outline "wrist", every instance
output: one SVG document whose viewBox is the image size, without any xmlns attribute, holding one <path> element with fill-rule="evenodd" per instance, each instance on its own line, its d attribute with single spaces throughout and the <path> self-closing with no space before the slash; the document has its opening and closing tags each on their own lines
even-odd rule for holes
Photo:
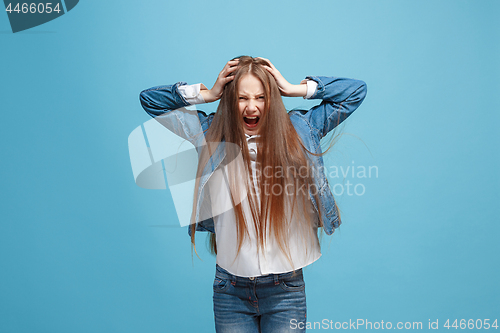
<svg viewBox="0 0 500 333">
<path fill-rule="evenodd" d="M 306 96 L 307 92 L 307 84 L 303 83 L 295 85 L 292 84 L 288 93 L 286 96 L 291 97 L 302 97 Z"/>
<path fill-rule="evenodd" d="M 205 87 L 205 90 L 200 90 L 200 93 L 203 98 L 204 99 L 206 103 L 210 103 L 215 101 L 216 100 L 212 95 L 210 90 L 207 90 Z"/>
</svg>

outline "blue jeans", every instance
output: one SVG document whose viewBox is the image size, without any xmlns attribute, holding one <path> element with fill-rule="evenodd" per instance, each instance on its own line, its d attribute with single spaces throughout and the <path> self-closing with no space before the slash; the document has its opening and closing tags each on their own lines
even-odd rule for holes
<svg viewBox="0 0 500 333">
<path fill-rule="evenodd" d="M 216 332 L 221 333 L 233 332 L 246 333 L 305 332 L 306 314 L 307 310 L 306 305 L 305 285 L 301 268 L 297 270 L 294 277 L 292 272 L 277 274 L 271 274 L 252 278 L 236 276 L 228 272 L 216 264 L 216 272 L 213 287 L 214 312 Z"/>
</svg>

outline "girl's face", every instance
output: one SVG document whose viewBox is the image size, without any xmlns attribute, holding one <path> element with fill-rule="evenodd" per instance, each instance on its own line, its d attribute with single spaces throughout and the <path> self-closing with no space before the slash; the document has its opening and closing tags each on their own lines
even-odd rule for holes
<svg viewBox="0 0 500 333">
<path fill-rule="evenodd" d="M 246 74 L 241 79 L 239 83 L 238 96 L 239 106 L 239 110 L 244 127 L 245 133 L 249 135 L 254 135 L 258 133 L 260 126 L 259 120 L 261 119 L 265 110 L 265 105 L 264 88 L 259 79 L 250 74 Z"/>
</svg>

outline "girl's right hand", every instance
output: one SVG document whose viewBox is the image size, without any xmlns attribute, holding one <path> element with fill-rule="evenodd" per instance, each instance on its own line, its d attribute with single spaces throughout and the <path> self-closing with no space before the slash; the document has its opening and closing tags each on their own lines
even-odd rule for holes
<svg viewBox="0 0 500 333">
<path fill-rule="evenodd" d="M 239 59 L 235 59 L 227 62 L 223 69 L 219 74 L 217 79 L 213 86 L 209 91 L 202 83 L 200 92 L 206 103 L 213 102 L 221 98 L 224 88 L 226 84 L 234 79 L 234 75 L 228 76 L 233 72 L 238 69 Z"/>
</svg>

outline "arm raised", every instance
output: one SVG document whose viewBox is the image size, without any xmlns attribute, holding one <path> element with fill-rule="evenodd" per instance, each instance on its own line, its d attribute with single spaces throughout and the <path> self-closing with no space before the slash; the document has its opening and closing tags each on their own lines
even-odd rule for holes
<svg viewBox="0 0 500 333">
<path fill-rule="evenodd" d="M 315 81 L 318 85 L 316 90 L 310 99 L 322 99 L 322 103 L 312 108 L 304 115 L 306 119 L 313 128 L 317 130 L 321 138 L 328 134 L 332 130 L 341 123 L 357 109 L 364 99 L 366 95 L 367 89 L 366 83 L 360 80 L 345 78 L 317 76 L 309 76 L 305 79 Z"/>
</svg>

